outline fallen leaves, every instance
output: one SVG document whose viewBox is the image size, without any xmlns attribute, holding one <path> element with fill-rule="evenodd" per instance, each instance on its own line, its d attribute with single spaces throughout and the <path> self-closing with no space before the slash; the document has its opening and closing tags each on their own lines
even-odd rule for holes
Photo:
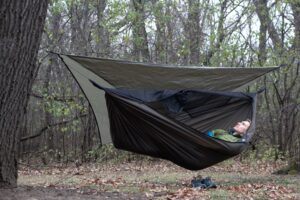
<svg viewBox="0 0 300 200">
<path fill-rule="evenodd" d="M 207 194 L 205 189 L 187 188 L 183 188 L 181 189 L 180 189 L 175 192 L 169 194 L 165 197 L 169 200 L 182 199 L 188 200 L 191 199 L 208 199 L 209 197 L 209 195 Z"/>
<path fill-rule="evenodd" d="M 115 179 L 111 179 L 99 178 L 91 179 L 86 181 L 85 185 L 109 185 L 115 187 L 120 186 L 118 185 L 123 185 L 127 182 L 121 178 L 123 177 L 118 177 Z"/>
<path fill-rule="evenodd" d="M 293 190 L 289 188 L 283 186 L 270 184 L 257 184 L 251 183 L 253 184 L 247 184 L 232 186 L 224 187 L 220 187 L 224 190 L 231 191 L 242 196 L 246 196 L 251 197 L 256 199 L 259 197 L 268 197 L 271 199 L 296 199 L 296 197 Z"/>
<path fill-rule="evenodd" d="M 86 165 L 65 167 L 61 166 L 36 169 L 32 169 L 28 167 L 22 167 L 19 174 L 24 180 L 23 184 L 29 184 L 34 182 L 34 186 L 40 186 L 46 189 L 62 191 L 69 190 L 79 194 L 96 195 L 107 193 L 115 195 L 127 195 L 126 197 L 135 199 L 137 195 L 146 199 L 155 199 L 159 198 L 172 200 L 179 199 L 214 199 L 217 197 L 233 199 L 299 199 L 299 192 L 279 181 L 277 177 L 271 174 L 277 167 L 281 167 L 283 165 L 264 162 L 231 162 L 220 164 L 201 171 L 202 175 L 211 176 L 213 181 L 217 183 L 218 189 L 199 189 L 191 187 L 191 180 L 195 177 L 200 177 L 199 172 L 193 172 L 178 167 L 167 162 L 139 163 L 134 162 L 117 165 L 113 164 L 99 165 L 91 163 Z M 28 179 L 37 179 L 41 181 L 29 182 Z"/>
<path fill-rule="evenodd" d="M 269 175 L 273 173 L 275 171 L 281 168 L 287 164 L 286 162 L 281 162 L 279 161 L 275 162 L 256 160 L 249 160 L 242 162 L 231 160 L 229 160 L 219 164 L 213 166 L 209 168 L 209 171 L 213 171 L 220 172 L 220 171 L 225 172 L 229 172 L 234 173 L 232 172 L 238 173 L 256 175 Z"/>
</svg>

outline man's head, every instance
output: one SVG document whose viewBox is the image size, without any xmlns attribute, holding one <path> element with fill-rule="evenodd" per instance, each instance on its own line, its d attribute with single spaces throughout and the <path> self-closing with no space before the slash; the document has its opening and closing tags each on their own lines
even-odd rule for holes
<svg viewBox="0 0 300 200">
<path fill-rule="evenodd" d="M 237 122 L 237 123 L 233 128 L 236 132 L 240 134 L 241 136 L 245 134 L 249 128 L 251 124 L 251 120 L 248 119 L 240 122 Z"/>
</svg>

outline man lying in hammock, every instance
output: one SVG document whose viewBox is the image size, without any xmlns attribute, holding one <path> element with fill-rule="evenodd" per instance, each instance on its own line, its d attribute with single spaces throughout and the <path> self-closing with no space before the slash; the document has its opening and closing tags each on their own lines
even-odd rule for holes
<svg viewBox="0 0 300 200">
<path fill-rule="evenodd" d="M 207 135 L 213 137 L 227 141 L 232 142 L 241 142 L 244 134 L 246 134 L 246 133 L 249 128 L 251 124 L 251 120 L 248 119 L 240 122 L 239 122 L 232 128 L 227 131 L 222 129 L 217 129 L 210 131 L 207 132 Z"/>
</svg>

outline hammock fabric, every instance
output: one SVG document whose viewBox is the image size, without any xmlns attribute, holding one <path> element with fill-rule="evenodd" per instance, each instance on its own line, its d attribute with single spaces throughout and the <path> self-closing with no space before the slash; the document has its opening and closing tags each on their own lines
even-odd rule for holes
<svg viewBox="0 0 300 200">
<path fill-rule="evenodd" d="M 245 149 L 255 130 L 256 94 L 236 92 L 242 87 L 259 77 L 279 67 L 259 68 L 217 68 L 195 67 L 176 67 L 160 65 L 153 65 L 123 61 L 112 60 L 66 55 L 59 55 L 75 78 L 85 94 L 95 114 L 103 145 L 112 141 L 115 147 L 121 149 L 168 160 L 182 167 L 192 170 L 199 170 L 210 166 L 241 153 Z M 248 118 L 252 120 L 251 126 L 242 142 L 229 142 L 210 137 L 205 134 L 206 131 L 218 128 L 229 129 L 237 122 Z"/>
</svg>

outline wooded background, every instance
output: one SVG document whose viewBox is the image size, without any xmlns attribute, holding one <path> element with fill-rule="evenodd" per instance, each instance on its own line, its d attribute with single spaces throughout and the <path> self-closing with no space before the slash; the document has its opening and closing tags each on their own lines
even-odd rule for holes
<svg viewBox="0 0 300 200">
<path fill-rule="evenodd" d="M 19 153 L 21 160 L 40 157 L 45 164 L 54 161 L 68 162 L 78 161 L 83 162 L 102 158 L 113 151 L 112 147 L 106 147 L 100 151 L 101 143 L 93 114 L 82 92 L 66 68 L 51 51 L 61 53 L 155 63 L 186 65 L 236 67 L 256 67 L 285 65 L 279 71 L 272 73 L 252 84 L 246 89 L 253 92 L 265 87 L 264 92 L 259 95 L 256 137 L 253 142 L 256 146 L 255 155 L 258 158 L 266 152 L 271 151 L 276 159 L 286 158 L 300 165 L 300 43 L 300 2 L 296 0 L 248 0 L 209 0 L 94 0 L 53 0 L 49 3 L 42 41 L 39 52 L 39 70 L 30 94 L 30 98 L 26 111 L 24 124 L 22 122 L 21 140 Z"/>
</svg>

